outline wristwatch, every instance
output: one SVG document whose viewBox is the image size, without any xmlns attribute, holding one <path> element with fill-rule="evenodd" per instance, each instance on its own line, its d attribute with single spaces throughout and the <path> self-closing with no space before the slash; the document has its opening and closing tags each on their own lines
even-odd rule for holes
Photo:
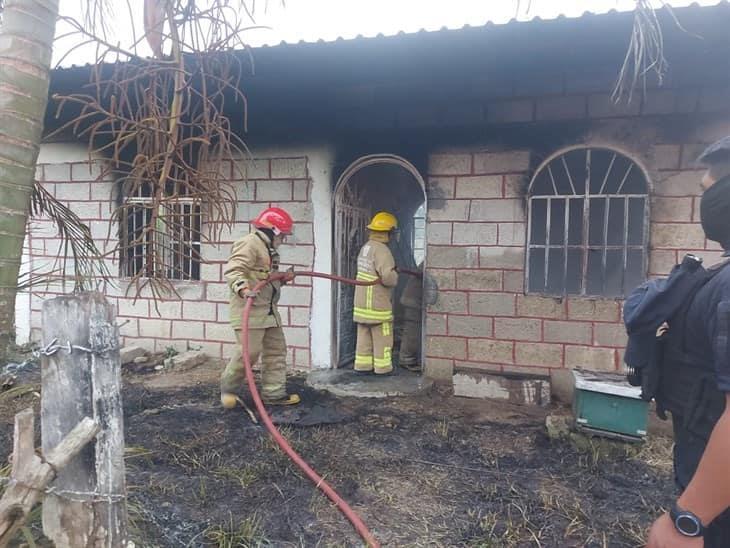
<svg viewBox="0 0 730 548">
<path fill-rule="evenodd" d="M 684 536 L 689 537 L 700 537 L 704 536 L 705 528 L 700 519 L 693 513 L 682 509 L 675 503 L 670 512 L 670 517 L 677 531 Z"/>
</svg>

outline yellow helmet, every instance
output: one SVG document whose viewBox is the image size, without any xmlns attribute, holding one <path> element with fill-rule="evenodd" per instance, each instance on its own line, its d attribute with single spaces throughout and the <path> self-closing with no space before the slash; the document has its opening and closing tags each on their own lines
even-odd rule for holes
<svg viewBox="0 0 730 548">
<path fill-rule="evenodd" d="M 379 232 L 388 232 L 398 227 L 398 223 L 396 217 L 390 213 L 386 212 L 378 212 L 373 217 L 367 227 L 369 230 Z"/>
</svg>

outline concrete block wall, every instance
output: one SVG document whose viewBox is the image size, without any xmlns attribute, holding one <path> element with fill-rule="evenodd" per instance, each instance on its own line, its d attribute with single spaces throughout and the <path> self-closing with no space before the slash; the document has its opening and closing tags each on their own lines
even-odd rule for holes
<svg viewBox="0 0 730 548">
<path fill-rule="evenodd" d="M 525 293 L 526 188 L 538 161 L 529 149 L 492 151 L 468 149 L 434 151 L 429 160 L 428 177 L 429 211 L 427 269 L 439 285 L 439 300 L 427 310 L 426 341 L 426 368 L 430 376 L 449 380 L 455 372 L 527 373 L 545 375 L 578 367 L 598 371 L 620 371 L 623 366 L 623 353 L 626 337 L 621 318 L 621 299 L 572 297 L 558 298 Z M 648 276 L 665 276 L 687 251 L 703 257 L 707 265 L 719 262 L 722 253 L 718 245 L 705 239 L 699 221 L 700 180 L 703 172 L 693 162 L 704 147 L 721 136 L 730 134 L 730 117 L 720 117 L 716 121 L 694 124 L 693 129 L 679 136 L 666 136 L 647 127 L 639 140 L 649 138 L 654 141 L 627 151 L 627 143 L 614 140 L 617 149 L 628 153 L 649 173 L 651 207 Z M 602 135 L 595 146 L 611 146 Z M 591 145 L 590 135 L 584 144 Z"/>
<path fill-rule="evenodd" d="M 236 344 L 228 322 L 228 289 L 223 278 L 223 270 L 233 242 L 250 230 L 248 221 L 266 206 L 279 206 L 288 210 L 295 219 L 295 233 L 281 250 L 283 268 L 312 270 L 314 258 L 313 215 L 307 156 L 261 158 L 251 161 L 226 162 L 224 168 L 235 186 L 237 194 L 236 222 L 233 227 L 215 231 L 214 241 L 201 244 L 201 255 L 206 262 L 201 265 L 201 281 L 174 282 L 177 296 L 155 301 L 147 288 L 135 299 L 135 290 L 123 277 L 104 285 L 103 289 L 110 301 L 117 306 L 122 344 L 136 344 L 153 351 L 163 351 L 171 346 L 179 351 L 200 347 L 213 357 L 228 357 Z M 89 226 L 100 250 L 109 253 L 116 245 L 117 227 L 112 227 L 111 237 L 107 238 L 113 202 L 113 181 L 96 181 L 100 166 L 83 161 L 57 161 L 39 164 L 38 177 L 45 187 L 78 214 Z M 312 288 L 309 280 L 305 279 L 286 287 L 282 293 L 280 309 L 290 350 L 289 363 L 302 368 L 310 367 L 310 331 L 309 324 Z M 61 245 L 51 222 L 41 220 L 32 222 L 27 240 L 32 269 L 42 272 L 50 269 Z M 31 335 L 34 340 L 40 340 L 42 300 L 72 290 L 68 282 L 58 281 L 34 288 L 31 297 Z M 110 256 L 107 266 L 112 274 L 119 273 L 119 262 Z"/>
</svg>

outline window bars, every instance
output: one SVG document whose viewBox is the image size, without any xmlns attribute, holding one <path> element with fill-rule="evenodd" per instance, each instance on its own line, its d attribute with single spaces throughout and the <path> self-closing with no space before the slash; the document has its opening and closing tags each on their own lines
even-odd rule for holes
<svg viewBox="0 0 730 548">
<path fill-rule="evenodd" d="M 200 280 L 201 225 L 201 205 L 190 198 L 178 197 L 162 203 L 155 213 L 152 198 L 146 188 L 140 186 L 134 196 L 128 198 L 125 208 L 126 226 L 123 226 L 122 264 L 122 275 L 129 277 L 165 278 L 173 280 Z"/>
<path fill-rule="evenodd" d="M 572 295 L 617 297 L 625 295 L 645 279 L 647 264 L 648 219 L 649 215 L 648 182 L 644 173 L 632 160 L 613 150 L 602 148 L 580 148 L 567 151 L 546 162 L 536 174 L 530 186 L 528 201 L 528 239 L 526 269 L 527 292 L 559 296 Z"/>
</svg>

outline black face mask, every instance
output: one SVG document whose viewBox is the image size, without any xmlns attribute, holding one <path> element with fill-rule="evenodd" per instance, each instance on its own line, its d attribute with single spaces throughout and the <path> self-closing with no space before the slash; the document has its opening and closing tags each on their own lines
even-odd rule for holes
<svg viewBox="0 0 730 548">
<path fill-rule="evenodd" d="M 716 242 L 720 243 L 724 250 L 730 250 L 730 176 L 721 179 L 716 182 L 702 194 L 700 206 L 700 214 L 701 224 L 707 238 Z"/>
</svg>

